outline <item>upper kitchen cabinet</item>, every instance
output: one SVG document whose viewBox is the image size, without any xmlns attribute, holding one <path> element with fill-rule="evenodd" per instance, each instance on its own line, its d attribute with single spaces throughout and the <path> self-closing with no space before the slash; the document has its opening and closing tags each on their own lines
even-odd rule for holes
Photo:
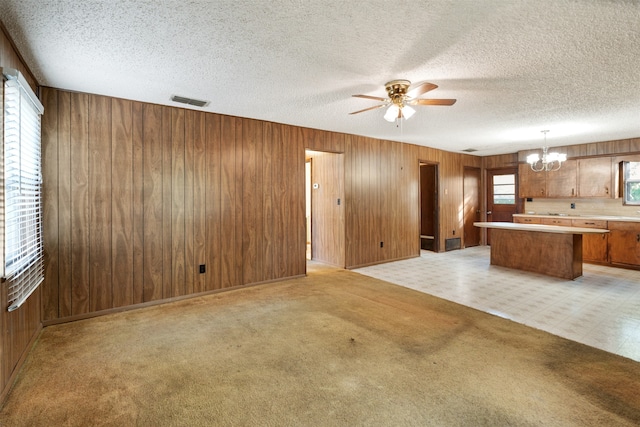
<svg viewBox="0 0 640 427">
<path fill-rule="evenodd" d="M 546 172 L 534 172 L 528 163 L 524 163 L 519 164 L 518 177 L 519 198 L 541 198 L 546 197 Z"/>
<path fill-rule="evenodd" d="M 617 183 L 616 177 L 617 173 L 612 157 L 599 157 L 597 158 L 587 158 L 578 160 L 578 197 L 585 198 L 593 197 L 606 198 L 615 198 L 617 194 L 615 190 Z"/>
<path fill-rule="evenodd" d="M 555 171 L 546 172 L 546 189 L 547 197 L 552 198 L 569 198 L 577 196 L 577 161 L 569 159 L 563 162 L 559 170 Z"/>
<path fill-rule="evenodd" d="M 559 170 L 550 172 L 534 172 L 531 168 L 529 164 L 523 163 L 519 164 L 519 192 L 520 198 L 568 198 L 577 196 L 577 161 L 571 159 L 564 162 Z"/>
</svg>

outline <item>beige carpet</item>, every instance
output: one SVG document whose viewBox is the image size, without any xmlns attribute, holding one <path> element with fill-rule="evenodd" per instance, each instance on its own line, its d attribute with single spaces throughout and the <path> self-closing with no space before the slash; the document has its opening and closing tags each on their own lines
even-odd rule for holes
<svg viewBox="0 0 640 427">
<path fill-rule="evenodd" d="M 0 414 L 1 426 L 216 426 L 359 426 L 631 426 L 640 424 L 640 364 L 632 361 L 443 300 L 353 273 L 320 266 L 311 266 L 308 277 L 191 299 L 184 301 L 45 328 L 27 360 Z"/>
</svg>

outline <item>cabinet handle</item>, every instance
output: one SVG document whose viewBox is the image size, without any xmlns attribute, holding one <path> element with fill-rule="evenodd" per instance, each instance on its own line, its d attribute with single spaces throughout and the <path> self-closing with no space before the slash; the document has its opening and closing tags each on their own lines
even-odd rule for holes
<svg viewBox="0 0 640 427">
<path fill-rule="evenodd" d="M 605 186 L 605 194 L 609 194 L 609 190 L 607 186 Z"/>
<path fill-rule="evenodd" d="M 637 234 L 636 239 L 637 242 L 640 242 L 640 234 Z"/>
<path fill-rule="evenodd" d="M 595 223 L 591 222 L 585 222 L 585 225 L 595 225 Z"/>
<path fill-rule="evenodd" d="M 575 194 L 575 190 L 576 189 L 572 188 L 572 192 L 571 193 L 573 197 Z"/>
</svg>

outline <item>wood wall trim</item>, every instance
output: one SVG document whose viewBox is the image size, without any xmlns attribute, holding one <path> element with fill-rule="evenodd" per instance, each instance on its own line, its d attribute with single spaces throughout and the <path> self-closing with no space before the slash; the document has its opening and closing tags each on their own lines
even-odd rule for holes
<svg viewBox="0 0 640 427">
<path fill-rule="evenodd" d="M 267 284 L 305 277 L 306 273 L 301 275 L 293 276 L 282 279 L 267 280 L 262 282 L 243 285 L 222 289 L 217 289 L 193 293 L 193 294 L 178 296 L 160 300 L 150 301 L 98 311 L 47 320 L 42 323 L 42 326 L 45 327 L 72 322 L 106 315 L 119 313 L 166 304 L 198 298 L 232 290 L 244 289 Z"/>
</svg>

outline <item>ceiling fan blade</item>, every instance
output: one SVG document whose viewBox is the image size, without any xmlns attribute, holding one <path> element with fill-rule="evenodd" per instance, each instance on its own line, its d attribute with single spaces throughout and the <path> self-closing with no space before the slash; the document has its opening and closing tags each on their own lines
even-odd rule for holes
<svg viewBox="0 0 640 427">
<path fill-rule="evenodd" d="M 375 100 L 380 101 L 388 101 L 388 98 L 377 97 L 373 96 L 358 94 L 360 95 L 352 95 L 353 97 L 357 97 L 362 98 Z"/>
<path fill-rule="evenodd" d="M 371 107 L 361 110 L 349 113 L 351 115 L 360 113 L 368 111 L 385 107 L 388 104 L 381 104 L 383 105 L 379 105 Z"/>
<path fill-rule="evenodd" d="M 450 106 L 454 104 L 458 100 L 454 99 L 417 99 L 410 101 L 409 104 L 414 105 L 423 105 L 444 106 Z"/>
<path fill-rule="evenodd" d="M 410 98 L 416 98 L 429 91 L 436 89 L 438 86 L 434 84 L 426 82 L 425 82 L 421 84 L 412 89 L 407 92 L 406 96 Z"/>
</svg>

